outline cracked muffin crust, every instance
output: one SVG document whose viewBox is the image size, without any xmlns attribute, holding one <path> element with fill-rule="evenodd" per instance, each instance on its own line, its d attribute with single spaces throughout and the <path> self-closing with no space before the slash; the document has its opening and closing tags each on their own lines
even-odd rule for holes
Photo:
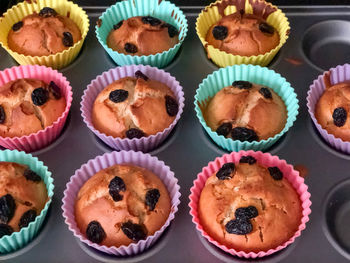
<svg viewBox="0 0 350 263">
<path fill-rule="evenodd" d="M 128 245 L 152 235 L 163 226 L 169 215 L 171 207 L 171 203 L 169 195 L 166 188 L 160 179 L 153 173 L 143 168 L 136 166 L 123 164 L 121 165 L 114 165 L 98 172 L 87 181 L 85 183 L 79 191 L 75 205 L 75 219 L 80 230 L 91 241 L 102 245 L 118 247 L 122 245 Z"/>
<path fill-rule="evenodd" d="M 150 55 L 160 53 L 168 50 L 173 47 L 179 42 L 178 35 L 179 33 L 177 28 L 157 18 L 148 16 L 144 17 L 132 17 L 126 20 L 123 20 L 116 24 L 110 32 L 107 38 L 107 46 L 119 53 L 142 56 L 140 55 Z"/>
<path fill-rule="evenodd" d="M 112 83 L 102 90 L 97 97 L 94 103 L 92 111 L 92 122 L 95 128 L 101 132 L 114 137 L 125 138 L 140 138 L 161 132 L 168 127 L 175 119 L 178 109 L 178 104 L 171 89 L 164 84 L 155 80 L 152 80 L 139 71 L 135 73 L 135 77 L 126 77 L 118 80 Z"/>
<path fill-rule="evenodd" d="M 207 179 L 206 183 L 201 193 L 199 203 L 199 217 L 204 230 L 215 240 L 229 248 L 233 248 L 238 251 L 253 252 L 265 251 L 275 248 L 290 239 L 296 232 L 301 221 L 301 215 L 302 209 L 299 197 L 292 185 L 287 180 L 283 178 L 283 173 L 276 167 L 265 167 L 257 163 L 255 158 L 251 156 L 243 156 L 239 164 L 228 163 L 223 165 L 221 169 Z"/>
<path fill-rule="evenodd" d="M 349 119 L 350 101 L 350 83 L 343 82 L 332 86 L 327 84 L 324 92 L 317 103 L 315 109 L 315 116 L 319 124 L 331 134 L 338 138 L 340 138 L 344 141 L 350 141 L 350 123 Z"/>
<path fill-rule="evenodd" d="M 210 100 L 205 108 L 202 107 L 203 116 L 208 126 L 219 134 L 235 140 L 246 141 L 255 141 L 264 140 L 277 134 L 282 131 L 285 126 L 287 118 L 287 112 L 286 107 L 282 99 L 271 89 L 265 86 L 259 85 L 245 81 L 234 81 L 231 86 L 224 87 Z"/>
<path fill-rule="evenodd" d="M 207 33 L 206 40 L 208 44 L 223 51 L 234 55 L 247 56 L 255 56 L 266 53 L 278 46 L 280 39 L 278 32 L 262 18 L 255 15 L 236 12 L 236 13 L 223 17 L 217 22 L 211 26 Z"/>
<path fill-rule="evenodd" d="M 65 109 L 66 103 L 64 96 L 62 96 L 60 88 L 52 81 L 48 84 L 40 80 L 30 79 L 19 79 L 7 83 L 0 88 L 0 136 L 5 137 L 19 137 L 31 134 L 43 129 L 51 125 L 61 116 Z"/>
<path fill-rule="evenodd" d="M 21 227 L 26 227 L 30 222 L 34 221 L 36 216 L 40 214 L 48 199 L 47 190 L 45 184 L 37 174 L 29 169 L 26 165 L 8 162 L 0 162 L 0 237 L 6 234 L 10 234 L 14 231 L 20 231 Z"/>
<path fill-rule="evenodd" d="M 8 45 L 11 50 L 23 55 L 36 56 L 46 56 L 64 51 L 65 50 L 72 46 L 81 39 L 81 33 L 77 25 L 68 17 L 57 14 L 55 10 L 46 7 L 41 10 L 39 14 L 35 13 L 25 17 L 20 21 L 14 24 L 8 35 Z"/>
</svg>

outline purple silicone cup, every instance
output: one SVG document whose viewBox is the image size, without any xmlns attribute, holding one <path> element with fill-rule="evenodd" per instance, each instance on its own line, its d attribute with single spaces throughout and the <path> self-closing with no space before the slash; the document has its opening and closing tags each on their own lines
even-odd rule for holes
<svg viewBox="0 0 350 263">
<path fill-rule="evenodd" d="M 107 153 L 89 161 L 81 166 L 70 179 L 66 186 L 64 193 L 62 209 L 65 222 L 68 226 L 69 230 L 73 232 L 74 236 L 80 239 L 80 241 L 100 251 L 118 256 L 128 256 L 140 253 L 154 244 L 173 219 L 180 203 L 180 188 L 178 184 L 178 181 L 171 170 L 165 163 L 150 155 L 141 152 L 127 151 L 121 151 L 119 152 L 115 152 Z M 88 240 L 81 232 L 77 226 L 75 219 L 75 215 L 74 210 L 76 197 L 80 189 L 89 178 L 99 171 L 115 164 L 122 164 L 125 163 L 139 166 L 149 170 L 159 177 L 167 189 L 171 200 L 171 208 L 169 216 L 167 220 L 163 226 L 151 236 L 149 236 L 144 240 L 125 246 L 115 247 L 116 246 L 108 247 L 103 245 L 99 245 Z"/>
<path fill-rule="evenodd" d="M 328 133 L 328 131 L 323 128 L 318 122 L 314 114 L 316 105 L 319 99 L 324 92 L 326 86 L 324 82 L 324 78 L 327 73 L 330 77 L 331 86 L 341 82 L 350 81 L 350 64 L 346 64 L 342 65 L 330 69 L 329 71 L 325 72 L 316 79 L 310 87 L 307 98 L 307 104 L 308 110 L 312 120 L 318 131 L 320 133 L 324 140 L 328 142 L 334 148 L 347 154 L 350 154 L 350 142 L 337 138 L 332 134 Z"/>
<path fill-rule="evenodd" d="M 178 81 L 168 73 L 163 70 L 153 67 L 142 65 L 132 65 L 128 66 L 118 67 L 105 72 L 98 76 L 89 84 L 82 97 L 81 106 L 82 118 L 90 130 L 104 142 L 111 147 L 117 150 L 130 150 L 147 152 L 157 147 L 162 142 L 163 142 L 178 122 L 183 111 L 184 105 L 184 95 L 183 90 Z M 94 102 L 99 93 L 108 85 L 117 80 L 129 76 L 134 77 L 135 72 L 139 70 L 151 79 L 159 81 L 165 84 L 173 91 L 178 103 L 179 109 L 174 121 L 168 128 L 154 135 L 152 135 L 138 139 L 119 138 L 108 136 L 94 128 L 92 121 L 92 110 Z"/>
</svg>

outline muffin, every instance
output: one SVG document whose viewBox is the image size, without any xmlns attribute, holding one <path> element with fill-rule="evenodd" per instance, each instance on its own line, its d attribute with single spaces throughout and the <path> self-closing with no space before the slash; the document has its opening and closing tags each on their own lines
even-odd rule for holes
<svg viewBox="0 0 350 263">
<path fill-rule="evenodd" d="M 135 77 L 128 77 L 122 78 L 112 83 L 102 90 L 97 97 L 94 103 L 92 111 L 92 122 L 95 128 L 101 132 L 109 136 L 129 139 L 152 135 L 162 131 L 166 128 L 174 121 L 178 111 L 178 103 L 172 90 L 164 84 L 158 81 L 150 79 L 140 71 L 136 71 Z"/>
<path fill-rule="evenodd" d="M 36 216 L 40 214 L 45 205 L 48 200 L 48 196 L 45 184 L 42 180 L 41 177 L 31 170 L 26 165 L 10 162 L 0 162 L 0 236 L 9 235 L 13 232 L 21 231 L 20 229 L 28 226 L 30 222 L 35 220 Z"/>
<path fill-rule="evenodd" d="M 82 39 L 82 36 L 80 30 L 76 24 L 68 17 L 60 15 L 53 9 L 45 6 L 38 14 L 34 12 L 33 14 L 26 16 L 20 21 L 14 24 L 8 34 L 8 45 L 11 50 L 23 55 L 36 56 L 47 56 L 61 52 L 71 47 L 77 42 Z"/>
<path fill-rule="evenodd" d="M 75 217 L 77 225 L 80 230 L 90 241 L 102 245 L 118 247 L 124 245 L 126 246 L 133 242 L 137 242 L 153 234 L 163 226 L 169 215 L 171 207 L 171 202 L 167 190 L 159 178 L 151 172 L 141 167 L 124 164 L 122 165 L 114 165 L 108 168 L 101 170 L 90 178 L 85 183 L 79 191 L 75 205 Z"/>
<path fill-rule="evenodd" d="M 61 95 L 61 89 L 52 81 L 48 84 L 40 80 L 30 79 L 25 78 L 8 82 L 0 88 L 0 137 L 19 137 L 37 132 L 51 125 L 62 115 L 65 110 L 66 104 L 65 98 Z"/>
<path fill-rule="evenodd" d="M 296 191 L 284 176 L 282 171 L 277 167 L 265 167 L 259 164 L 253 156 L 247 155 L 241 157 L 238 165 L 231 162 L 224 164 L 218 171 L 208 178 L 200 195 L 198 212 L 200 221 L 204 229 L 213 239 L 229 248 L 233 248 L 237 251 L 252 252 L 266 251 L 277 247 L 290 239 L 298 229 L 301 221 L 302 213 L 302 208 L 300 199 Z"/>
<path fill-rule="evenodd" d="M 350 82 L 343 82 L 335 85 L 331 85 L 327 86 L 324 92 L 317 103 L 315 109 L 315 116 L 318 122 L 327 132 L 344 141 L 350 141 L 350 126 L 349 115 L 348 113 L 350 109 Z"/>
<path fill-rule="evenodd" d="M 282 99 L 271 89 L 265 86 L 258 85 L 247 81 L 234 81 L 231 86 L 225 87 L 215 94 L 202 111 L 207 125 L 219 135 L 235 140 L 252 142 L 255 141 L 265 140 L 281 132 L 286 125 L 287 115 L 286 107 Z"/>
<path fill-rule="evenodd" d="M 175 46 L 179 41 L 178 37 L 179 33 L 178 29 L 174 26 L 154 17 L 148 16 L 142 17 L 138 16 L 136 17 L 132 17 L 121 21 L 114 25 L 107 38 L 107 44 L 109 48 L 120 53 L 132 55 L 144 56 L 160 53 L 168 50 Z"/>
</svg>

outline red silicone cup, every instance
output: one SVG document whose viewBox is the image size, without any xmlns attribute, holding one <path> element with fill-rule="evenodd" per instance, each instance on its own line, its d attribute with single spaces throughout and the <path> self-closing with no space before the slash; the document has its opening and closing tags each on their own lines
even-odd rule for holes
<svg viewBox="0 0 350 263">
<path fill-rule="evenodd" d="M 62 209 L 65 222 L 73 233 L 80 241 L 102 252 L 118 256 L 128 256 L 140 253 L 154 244 L 175 217 L 175 213 L 178 211 L 179 199 L 181 195 L 179 191 L 180 189 L 178 181 L 169 167 L 165 165 L 165 163 L 150 155 L 141 152 L 127 151 L 122 151 L 116 152 L 107 153 L 94 159 L 90 160 L 79 169 L 78 169 L 67 184 L 64 194 Z M 75 221 L 75 201 L 80 189 L 89 178 L 99 171 L 115 164 L 124 164 L 122 163 L 136 165 L 149 170 L 159 177 L 167 189 L 171 200 L 171 210 L 168 219 L 162 227 L 151 236 L 148 236 L 145 240 L 141 240 L 136 243 L 131 243 L 130 245 L 117 247 L 113 246 L 109 247 L 91 242 L 82 234 Z"/>
<path fill-rule="evenodd" d="M 277 157 L 267 153 L 251 151 L 240 151 L 230 153 L 217 158 L 202 169 L 202 172 L 197 175 L 197 179 L 194 182 L 194 186 L 190 189 L 191 193 L 189 197 L 190 201 L 189 205 L 193 223 L 195 223 L 197 230 L 211 243 L 228 253 L 238 257 L 251 258 L 263 257 L 274 253 L 290 245 L 301 233 L 301 231 L 305 229 L 306 224 L 309 220 L 309 216 L 311 212 L 310 205 L 311 207 L 310 194 L 307 190 L 309 188 L 305 185 L 304 180 L 293 167 Z M 286 242 L 273 249 L 269 249 L 268 251 L 252 252 L 238 251 L 221 244 L 208 235 L 203 228 L 200 221 L 198 211 L 198 205 L 201 192 L 208 178 L 222 167 L 222 165 L 229 162 L 238 163 L 241 157 L 247 155 L 253 156 L 261 165 L 268 166 L 277 166 L 282 171 L 284 176 L 291 184 L 299 195 L 302 205 L 302 218 L 298 229 L 294 235 Z"/>
<path fill-rule="evenodd" d="M 81 106 L 82 117 L 89 129 L 105 143 L 116 150 L 130 150 L 147 152 L 155 148 L 166 139 L 179 120 L 184 108 L 184 95 L 183 90 L 178 81 L 168 73 L 160 69 L 153 67 L 142 65 L 132 65 L 128 66 L 118 67 L 105 72 L 98 76 L 89 84 L 82 97 Z M 179 106 L 177 115 L 176 115 L 175 119 L 168 128 L 154 135 L 143 137 L 139 139 L 135 138 L 132 139 L 124 138 L 125 139 L 109 136 L 95 129 L 92 123 L 92 110 L 94 102 L 99 93 L 107 86 L 117 80 L 129 76 L 134 77 L 136 71 L 139 70 L 151 79 L 156 80 L 165 84 L 172 90 L 177 100 Z"/>
<path fill-rule="evenodd" d="M 0 71 L 0 87 L 11 81 L 23 78 L 30 78 L 44 81 L 46 83 L 50 83 L 50 81 L 54 81 L 60 88 L 62 93 L 66 100 L 66 106 L 64 111 L 60 117 L 50 126 L 49 126 L 44 129 L 32 134 L 19 137 L 0 137 L 0 145 L 6 148 L 13 150 L 15 149 L 30 152 L 40 149 L 48 145 L 58 137 L 64 127 L 72 102 L 72 88 L 66 78 L 60 73 L 58 71 L 48 67 L 35 65 L 24 65 L 20 66 L 14 67 Z"/>
</svg>

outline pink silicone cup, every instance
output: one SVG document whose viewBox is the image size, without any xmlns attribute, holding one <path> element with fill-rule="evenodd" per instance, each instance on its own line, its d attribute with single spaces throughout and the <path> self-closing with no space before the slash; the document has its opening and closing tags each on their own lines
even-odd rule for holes
<svg viewBox="0 0 350 263">
<path fill-rule="evenodd" d="M 191 193 L 189 197 L 190 201 L 189 205 L 193 223 L 195 223 L 197 229 L 208 241 L 226 252 L 239 257 L 250 258 L 264 257 L 265 256 L 270 255 L 290 245 L 301 233 L 301 231 L 305 229 L 306 224 L 309 220 L 309 216 L 311 212 L 310 205 L 311 207 L 310 194 L 307 190 L 309 188 L 304 184 L 304 180 L 293 167 L 277 157 L 267 153 L 251 151 L 241 151 L 229 153 L 217 158 L 202 169 L 202 172 L 197 175 L 197 179 L 194 181 L 194 185 L 190 190 Z M 253 156 L 261 164 L 265 166 L 277 166 L 282 171 L 284 176 L 291 184 L 299 195 L 302 205 L 302 219 L 297 231 L 288 241 L 273 249 L 269 249 L 268 251 L 250 252 L 238 251 L 221 244 L 208 235 L 202 227 L 197 210 L 200 196 L 202 190 L 205 185 L 206 181 L 210 176 L 221 168 L 223 164 L 230 162 L 239 163 L 241 156 L 245 156 L 248 155 Z"/>
<path fill-rule="evenodd" d="M 154 67 L 142 65 L 131 65 L 129 66 L 117 67 L 101 74 L 89 84 L 82 97 L 81 106 L 82 118 L 90 130 L 109 146 L 117 150 L 130 150 L 147 152 L 157 147 L 169 134 L 178 122 L 183 111 L 184 103 L 184 94 L 179 82 L 168 73 L 160 69 Z M 126 138 L 122 139 L 109 136 L 95 129 L 92 123 L 92 110 L 94 102 L 97 96 L 106 86 L 119 79 L 129 76 L 134 77 L 135 72 L 139 70 L 151 79 L 159 81 L 167 85 L 175 94 L 179 107 L 179 109 L 174 121 L 170 126 L 161 132 L 146 137 L 130 139 Z"/>
<path fill-rule="evenodd" d="M 179 199 L 181 195 L 179 191 L 180 189 L 178 181 L 171 170 L 165 163 L 150 155 L 140 152 L 126 151 L 108 153 L 91 160 L 81 166 L 70 179 L 66 186 L 64 194 L 62 209 L 65 222 L 76 237 L 80 239 L 80 241 L 100 251 L 118 256 L 123 256 L 132 255 L 140 253 L 154 244 L 173 219 L 180 203 Z M 81 232 L 77 226 L 75 219 L 74 207 L 77 195 L 80 189 L 89 178 L 102 169 L 109 167 L 115 164 L 121 164 L 126 163 L 143 167 L 151 171 L 161 179 L 168 191 L 171 201 L 171 210 L 168 219 L 162 227 L 151 236 L 149 236 L 144 240 L 125 246 L 115 247 L 116 246 L 108 247 L 103 245 L 99 245 L 88 240 Z"/>
<path fill-rule="evenodd" d="M 62 94 L 66 100 L 66 106 L 64 111 L 60 117 L 50 126 L 49 126 L 44 129 L 32 134 L 19 137 L 0 137 L 0 145 L 11 150 L 15 149 L 30 152 L 40 149 L 48 145 L 58 137 L 64 127 L 72 102 L 72 89 L 69 82 L 63 75 L 56 70 L 48 67 L 35 65 L 22 65 L 0 71 L 0 86 L 17 79 L 25 78 L 29 78 L 41 80 L 47 83 L 53 81 L 60 87 Z"/>
<path fill-rule="evenodd" d="M 316 79 L 310 87 L 307 98 L 307 103 L 308 111 L 310 115 L 313 122 L 321 136 L 334 148 L 343 152 L 350 155 L 350 142 L 344 141 L 340 138 L 336 138 L 333 134 L 328 133 L 328 131 L 323 128 L 318 122 L 314 114 L 317 103 L 319 99 L 322 95 L 326 87 L 324 82 L 324 78 L 325 74 L 330 73 L 330 81 L 332 85 L 346 81 L 350 81 L 350 64 L 341 65 L 330 69 L 329 71 L 325 72 Z"/>
</svg>

